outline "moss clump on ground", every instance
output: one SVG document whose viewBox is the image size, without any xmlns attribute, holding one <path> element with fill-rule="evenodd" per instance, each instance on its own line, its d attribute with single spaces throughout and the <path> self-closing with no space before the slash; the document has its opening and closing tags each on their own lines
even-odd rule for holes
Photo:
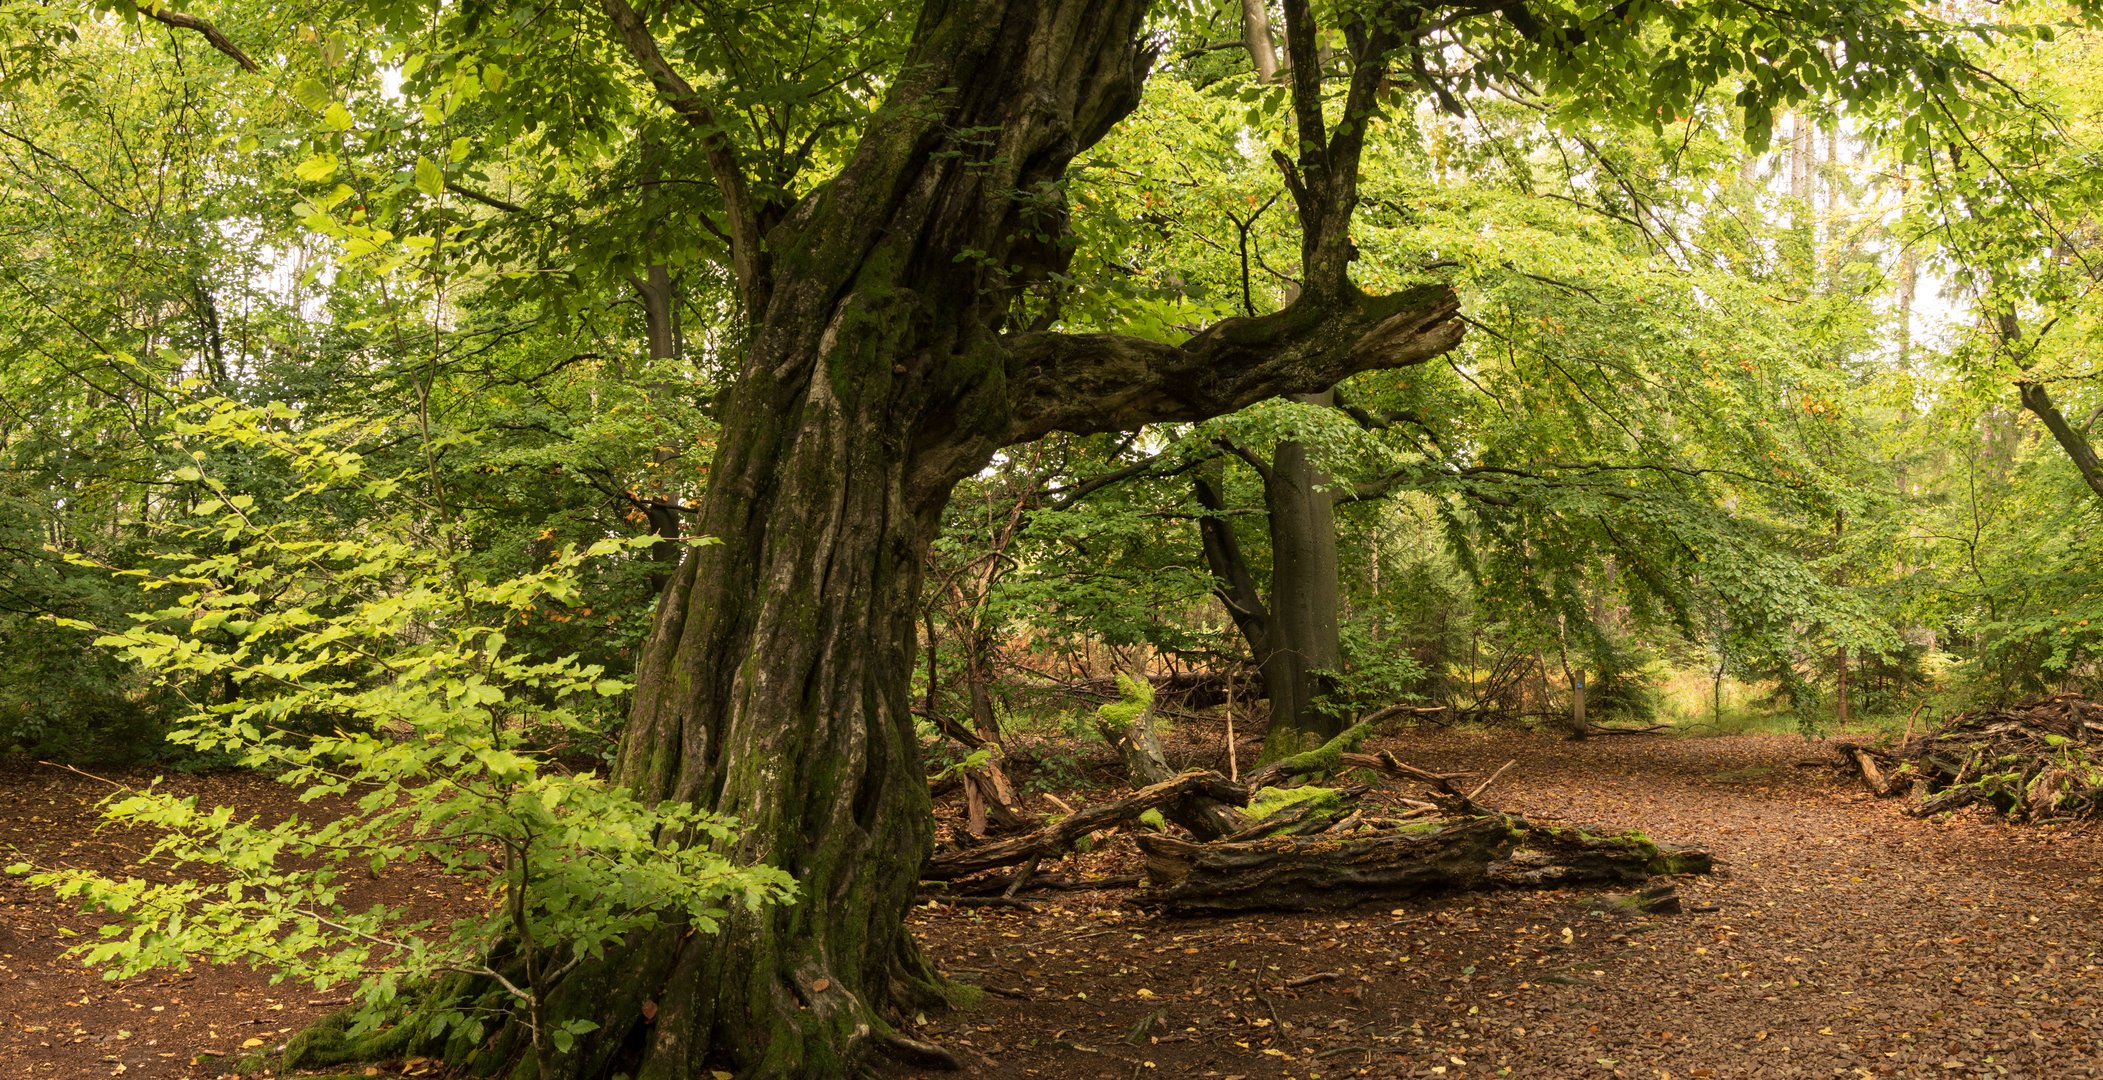
<svg viewBox="0 0 2103 1080">
<path fill-rule="evenodd" d="M 291 1069 L 375 1061 L 404 1056 L 413 1040 L 413 1027 L 407 1023 L 395 1023 L 358 1035 L 350 1034 L 356 1009 L 343 1009 L 325 1016 L 289 1039 L 280 1060 L 284 1068 Z"/>
</svg>

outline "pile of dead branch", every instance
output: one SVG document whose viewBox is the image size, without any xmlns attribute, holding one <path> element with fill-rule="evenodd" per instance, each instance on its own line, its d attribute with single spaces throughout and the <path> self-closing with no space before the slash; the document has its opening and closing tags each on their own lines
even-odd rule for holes
<svg viewBox="0 0 2103 1080">
<path fill-rule="evenodd" d="M 1502 772 L 1469 785 L 1464 774 L 1439 774 L 1416 768 L 1387 753 L 1357 752 L 1372 726 L 1363 722 L 1320 748 L 1271 763 L 1236 781 L 1207 769 L 1172 775 L 1161 756 L 1142 688 L 1133 687 L 1139 697 L 1103 708 L 1097 724 L 1124 756 L 1138 790 L 1123 798 L 1081 807 L 1038 829 L 976 841 L 966 835 L 932 857 L 922 875 L 939 894 L 980 903 L 1021 904 L 1017 894 L 1039 888 L 1139 887 L 1133 902 L 1172 914 L 1333 908 L 1436 892 L 1588 883 L 1639 884 L 1658 874 L 1706 873 L 1712 860 L 1706 852 L 1662 847 L 1641 834 L 1542 826 L 1477 801 Z M 1100 833 L 1131 828 L 1144 859 L 1144 875 L 1088 880 L 1040 870 Z M 1668 891 L 1651 894 L 1651 910 L 1676 910 L 1676 899 Z"/>
<path fill-rule="evenodd" d="M 2025 824 L 2103 818 L 2103 761 L 2097 760 L 2098 742 L 2103 740 L 2103 706 L 2075 694 L 2043 697 L 2010 707 L 1962 713 L 1919 735 L 1908 734 L 1892 747 L 1837 742 L 1843 765 L 1859 776 L 1866 787 L 1880 797 L 1907 796 L 1914 802 L 1908 812 L 1920 817 L 1975 804 L 1989 805 L 2008 819 Z"/>
</svg>

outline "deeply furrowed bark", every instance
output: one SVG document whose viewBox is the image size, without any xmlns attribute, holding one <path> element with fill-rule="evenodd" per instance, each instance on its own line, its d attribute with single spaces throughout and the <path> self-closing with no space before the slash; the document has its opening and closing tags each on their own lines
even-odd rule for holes
<svg viewBox="0 0 2103 1080">
<path fill-rule="evenodd" d="M 638 700 L 614 775 L 647 797 L 687 800 L 737 818 L 747 832 L 736 856 L 788 869 L 802 891 L 796 903 L 731 917 L 719 935 L 680 940 L 639 1053 L 636 1076 L 688 1077 L 717 1062 L 762 1076 L 840 1076 L 887 1035 L 895 1004 L 917 1005 L 941 989 L 902 928 L 933 828 L 907 701 L 921 558 L 952 484 L 984 458 L 952 452 L 959 439 L 991 441 L 997 416 L 958 415 L 967 389 L 1002 372 L 989 269 L 1031 259 L 1011 238 L 1025 232 L 1013 194 L 1054 178 L 1070 156 L 1136 103 L 1143 54 L 1137 39 L 1142 3 L 958 4 L 926 16 L 892 117 L 871 133 L 853 165 L 773 236 L 773 290 L 736 388 L 698 529 L 722 542 L 692 553 L 666 596 L 638 681 Z M 1034 115 L 1012 116 L 1014 101 L 1031 101 Z M 984 262 L 956 259 L 963 249 L 988 253 Z"/>
<path fill-rule="evenodd" d="M 1090 432 L 1215 415 L 1282 392 L 1315 392 L 1356 371 L 1420 361 L 1452 347 L 1460 334 L 1451 290 L 1433 284 L 1385 298 L 1332 288 L 1319 303 L 1223 324 L 1178 347 L 1108 335 L 999 334 L 1017 279 L 1058 265 L 1063 214 L 1052 186 L 1070 161 L 1134 106 L 1150 57 L 1141 36 L 1146 0 L 968 0 L 927 5 L 892 94 L 850 163 L 767 232 L 764 259 L 745 254 L 737 263 L 752 326 L 694 532 L 719 542 L 689 551 L 667 587 L 637 674 L 636 702 L 613 777 L 648 800 L 679 799 L 738 819 L 744 835 L 732 856 L 788 870 L 801 892 L 794 903 L 729 916 L 715 936 L 666 928 L 578 968 L 551 994 L 546 1015 L 598 1024 L 552 1066 L 560 1077 L 689 1078 L 722 1067 L 753 1077 L 840 1077 L 874 1049 L 901 1049 L 896 1019 L 955 992 L 922 959 L 903 926 L 933 829 L 908 703 L 921 560 L 952 487 L 1002 447 L 1056 430 Z M 619 0 L 604 0 L 621 35 L 669 102 L 689 117 L 705 115 L 656 51 L 641 20 Z M 515 1022 L 482 1047 L 447 1046 L 448 1057 L 484 1068 L 531 1061 Z"/>
</svg>

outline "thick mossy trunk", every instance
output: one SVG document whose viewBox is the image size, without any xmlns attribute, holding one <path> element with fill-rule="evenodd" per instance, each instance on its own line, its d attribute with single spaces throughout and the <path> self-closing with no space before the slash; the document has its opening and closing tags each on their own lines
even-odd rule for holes
<svg viewBox="0 0 2103 1080">
<path fill-rule="evenodd" d="M 1357 371 L 1418 363 L 1458 343 L 1457 300 L 1442 284 L 1371 297 L 1348 285 L 1339 258 L 1315 266 L 1319 283 L 1285 312 L 1218 324 L 1179 346 L 1113 335 L 1014 329 L 1023 287 L 1061 270 L 1068 255 L 1060 180 L 1068 164 L 1134 107 L 1149 66 L 1144 0 L 932 0 L 923 7 L 906 57 L 847 165 L 795 205 L 754 209 L 708 106 L 658 50 L 646 19 L 621 0 L 601 0 L 621 40 L 671 108 L 697 123 L 721 193 L 748 330 L 694 534 L 714 542 L 688 551 L 667 586 L 637 673 L 636 703 L 612 777 L 648 800 L 678 800 L 738 819 L 742 833 L 733 857 L 789 871 L 801 892 L 795 903 L 728 915 L 713 935 L 674 926 L 637 937 L 568 973 L 542 1010 L 551 1022 L 594 1022 L 542 1080 L 689 1078 L 724 1069 L 743 1077 L 843 1077 L 879 1048 L 924 1059 L 929 1051 L 898 1036 L 900 1019 L 955 995 L 920 956 L 903 923 L 931 845 L 931 812 L 908 705 L 920 565 L 951 488 L 1001 448 L 1058 430 L 1084 434 L 1215 416 L 1281 393 L 1311 393 Z M 1352 122 L 1303 172 L 1329 230 L 1354 198 L 1347 177 L 1384 62 L 1373 49 L 1352 79 Z M 510 1020 L 434 1048 L 479 1070 L 537 1069 L 515 1009 Z M 500 997 L 458 982 L 426 989 L 419 1009 Z"/>
<path fill-rule="evenodd" d="M 800 890 L 795 902 L 727 916 L 715 935 L 668 927 L 576 969 L 549 997 L 547 1015 L 597 1023 L 556 1066 L 564 1077 L 690 1078 L 720 1068 L 755 1077 L 842 1077 L 872 1049 L 904 1049 L 894 1025 L 953 993 L 920 957 L 903 923 L 931 846 L 932 816 L 908 702 L 922 559 L 954 482 L 980 467 L 1014 426 L 997 394 L 1007 357 L 996 334 L 1013 277 L 1058 256 L 1034 249 L 1029 214 L 1055 214 L 1048 201 L 1016 198 L 1047 183 L 1135 103 L 1142 71 L 1141 2 L 983 0 L 928 7 L 889 107 L 842 173 L 769 232 L 764 286 L 743 365 L 722 412 L 724 426 L 694 532 L 714 542 L 688 552 L 666 590 L 637 674 L 636 703 L 612 777 L 648 800 L 678 799 L 737 819 L 743 836 L 733 856 L 789 871 Z M 516 1027 L 478 1055 L 520 1060 Z"/>
</svg>

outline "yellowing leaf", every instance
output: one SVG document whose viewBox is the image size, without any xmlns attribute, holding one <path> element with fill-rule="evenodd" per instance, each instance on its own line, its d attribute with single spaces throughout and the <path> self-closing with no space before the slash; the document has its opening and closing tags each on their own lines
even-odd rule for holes
<svg viewBox="0 0 2103 1080">
<path fill-rule="evenodd" d="M 301 181 L 318 182 L 327 179 L 335 174 L 338 168 L 338 161 L 332 154 L 318 154 L 303 161 L 295 167 L 295 174 Z"/>
</svg>

